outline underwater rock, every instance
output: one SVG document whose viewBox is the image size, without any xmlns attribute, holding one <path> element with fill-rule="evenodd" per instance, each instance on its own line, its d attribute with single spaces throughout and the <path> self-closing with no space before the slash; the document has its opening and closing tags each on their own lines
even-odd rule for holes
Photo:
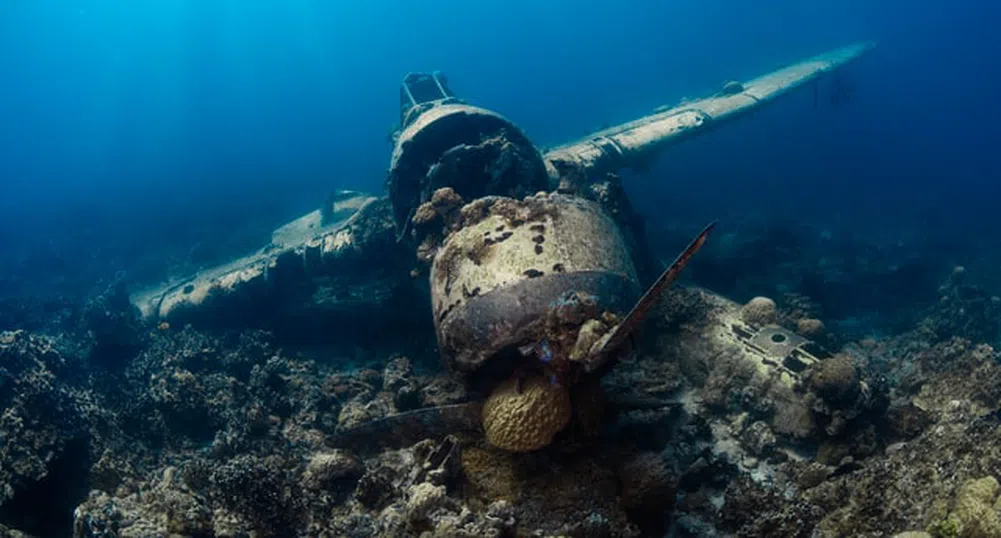
<svg viewBox="0 0 1001 538">
<path fill-rule="evenodd" d="M 377 510 L 382 508 L 392 500 L 395 488 L 394 481 L 395 474 L 390 467 L 378 464 L 367 469 L 359 481 L 354 493 L 354 497 L 359 503 L 368 508 Z"/>
<path fill-rule="evenodd" d="M 926 412 L 919 407 L 908 402 L 907 404 L 892 406 L 887 410 L 886 419 L 888 430 L 887 434 L 890 439 L 910 440 L 922 432 L 933 423 L 933 418 Z"/>
<path fill-rule="evenodd" d="M 642 357 L 629 363 L 622 363 L 600 380 L 607 394 L 613 394 L 617 399 L 628 400 L 665 400 L 677 394 L 684 384 L 684 377 L 679 369 L 677 363 L 661 361 L 656 357 Z"/>
<path fill-rule="evenodd" d="M 155 335 L 147 349 L 126 369 L 126 381 L 113 389 L 115 407 L 127 431 L 148 443 L 179 447 L 211 443 L 213 452 L 220 455 L 244 451 L 266 439 L 276 440 L 282 435 L 301 441 L 317 436 L 310 430 L 335 427 L 339 409 L 335 396 L 325 391 L 321 367 L 309 360 L 288 358 L 272 345 L 272 336 L 259 331 L 247 331 L 222 337 L 212 337 L 189 328 L 180 331 Z"/>
<path fill-rule="evenodd" d="M 957 401 L 969 402 L 971 415 L 977 416 L 995 412 L 1001 408 L 1001 356 L 990 346 L 981 345 L 970 348 L 952 360 L 948 371 L 941 373 L 921 386 L 921 391 L 913 400 L 914 404 L 923 410 L 943 418 L 955 409 Z"/>
<path fill-rule="evenodd" d="M 382 374 L 382 389 L 394 392 L 398 391 L 403 387 L 411 382 L 412 368 L 409 359 L 405 357 L 393 357 L 387 363 Z"/>
<path fill-rule="evenodd" d="M 759 458 L 765 458 L 771 455 L 777 444 L 777 440 L 774 434 L 766 423 L 762 421 L 756 421 L 749 426 L 742 434 L 742 440 L 744 445 L 750 453 Z"/>
<path fill-rule="evenodd" d="M 440 443 L 429 440 L 423 441 L 410 448 L 385 451 L 375 456 L 366 463 L 368 469 L 358 484 L 355 494 L 356 503 L 347 503 L 335 506 L 333 518 L 325 518 L 311 526 L 318 535 L 321 529 L 333 536 L 373 536 L 389 538 L 399 536 L 473 537 L 488 536 L 500 538 L 514 526 L 516 510 L 509 503 L 501 501 L 482 505 L 467 505 L 463 498 L 454 496 L 451 492 L 460 492 L 459 445 L 456 439 L 448 438 Z"/>
<path fill-rule="evenodd" d="M 781 311 L 785 319 L 798 321 L 799 320 L 807 320 L 812 325 L 814 321 L 820 322 L 820 318 L 821 306 L 815 300 L 801 293 L 793 292 L 784 292 L 781 297 Z"/>
<path fill-rule="evenodd" d="M 991 415 L 970 414 L 970 405 L 944 409 L 936 424 L 914 432 L 911 440 L 891 450 L 879 451 L 886 435 L 864 421 L 863 383 L 868 381 L 859 358 L 832 355 L 790 375 L 790 385 L 780 381 L 786 371 L 769 367 L 740 347 L 742 340 L 694 339 L 700 327 L 714 316 L 733 316 L 739 324 L 739 306 L 700 299 L 710 310 L 687 318 L 691 326 L 655 343 L 676 341 L 663 355 L 622 363 L 603 380 L 609 399 L 678 398 L 678 406 L 620 412 L 613 449 L 607 452 L 601 442 L 588 451 L 575 452 L 571 442 L 530 453 L 511 454 L 489 449 L 461 435 L 441 441 L 426 440 L 404 449 L 363 453 L 365 460 L 310 444 L 307 429 L 350 408 L 349 415 L 380 417 L 393 410 L 394 393 L 385 389 L 417 383 L 421 394 L 448 399 L 463 391 L 447 375 L 429 379 L 413 376 L 402 359 L 389 360 L 382 372 L 325 370 L 301 359 L 291 359 L 256 336 L 227 341 L 181 332 L 155 337 L 154 349 L 131 367 L 146 384 L 169 373 L 198 383 L 203 393 L 210 387 L 232 387 L 199 402 L 213 401 L 223 428 L 241 441 L 208 455 L 202 477 L 185 485 L 196 500 L 191 515 L 211 510 L 213 533 L 231 536 L 289 525 L 304 534 L 322 536 L 497 536 L 539 533 L 547 534 L 624 536 L 657 535 L 671 521 L 704 534 L 715 527 L 737 535 L 761 535 L 776 529 L 791 536 L 835 536 L 853 527 L 873 528 L 878 512 L 867 497 L 869 488 L 904 491 L 933 484 L 903 485 L 864 478 L 891 459 L 901 466 L 914 457 L 915 445 L 939 455 L 970 453 L 966 445 L 935 446 L 935 427 L 963 428 L 974 419 L 987 426 Z M 819 458 L 833 465 L 784 460 L 788 431 L 782 429 L 784 409 L 797 408 L 813 421 L 801 443 L 825 445 Z M 949 357 L 947 367 L 925 371 L 927 385 L 974 360 L 987 365 L 992 353 L 956 343 L 924 358 Z M 880 534 L 927 527 L 923 497 L 901 498 L 903 512 L 920 511 L 921 517 L 884 516 Z M 716 375 L 726 386 L 725 413 L 711 412 L 691 397 Z M 130 488 L 151 489 L 152 484 L 125 487 L 132 479 L 118 479 L 121 491 L 105 494 L 118 500 L 131 496 Z M 252 506 L 264 502 L 277 504 L 291 516 L 290 522 Z M 730 452 L 713 452 L 714 441 L 727 441 L 725 430 L 741 442 Z M 939 519 L 948 517 L 954 486 L 947 485 L 935 495 L 948 504 Z M 990 455 L 973 452 L 963 465 L 994 465 Z M 820 428 L 834 422 L 836 416 L 843 424 L 837 438 L 827 438 Z M 745 377 L 714 373 L 725 360 L 744 367 L 723 371 L 748 373 Z M 167 448 L 174 459 L 192 461 L 180 443 Z M 244 485 L 237 500 L 224 496 L 252 480 L 274 494 Z M 965 481 L 991 473 L 980 466 L 961 477 Z M 269 424 L 273 415 L 279 422 L 255 433 L 239 430 Z M 711 501 L 726 491 L 719 517 Z M 779 503 L 773 499 L 795 494 L 796 500 Z M 913 463 L 928 468 L 933 456 Z M 268 451 L 269 457 L 241 453 Z M 201 524 L 200 515 L 183 524 Z M 256 364 L 232 355 L 252 356 Z M 973 437 L 986 450 L 991 443 Z M 147 385 L 154 395 L 159 383 Z M 622 447 L 642 446 L 636 453 Z"/>
<path fill-rule="evenodd" d="M 306 514 L 305 497 L 302 493 L 299 478 L 299 466 L 286 455 L 278 455 L 263 457 L 250 454 L 241 454 L 211 469 L 209 476 L 209 495 L 215 504 L 239 516 L 253 529 L 265 535 L 284 535 L 295 534 L 303 527 Z"/>
<path fill-rule="evenodd" d="M 819 507 L 801 499 L 788 500 L 780 489 L 755 483 L 750 477 L 742 476 L 734 480 L 726 490 L 724 503 L 720 516 L 722 526 L 739 537 L 775 536 L 808 538 L 816 524 L 823 516 L 823 510 Z"/>
<path fill-rule="evenodd" d="M 1001 449 L 995 441 L 1001 433 L 1001 425 L 995 417 L 968 418 L 945 423 L 941 422 L 892 451 L 870 457 L 852 472 L 832 477 L 823 483 L 803 493 L 804 499 L 823 508 L 826 515 L 818 524 L 815 535 L 823 537 L 871 534 L 888 534 L 923 528 L 936 521 L 948 523 L 950 500 L 960 493 L 963 484 L 991 475 L 1001 464 Z"/>
<path fill-rule="evenodd" d="M 621 484 L 621 505 L 631 519 L 648 535 L 664 535 L 667 519 L 674 503 L 678 479 L 660 454 L 649 452 L 644 452 L 628 458 L 617 471 Z"/>
<path fill-rule="evenodd" d="M 796 473 L 796 483 L 798 487 L 804 490 L 817 486 L 824 482 L 832 473 L 834 469 L 817 461 L 812 461 L 804 464 Z"/>
<path fill-rule="evenodd" d="M 103 293 L 89 301 L 83 311 L 83 323 L 93 341 L 90 357 L 93 365 L 114 370 L 118 370 L 125 366 L 139 352 L 145 341 L 145 328 L 140 318 L 140 312 L 130 301 L 124 278 L 119 276 Z"/>
<path fill-rule="evenodd" d="M 193 492 L 178 475 L 178 469 L 167 466 L 143 491 L 136 491 L 121 497 L 98 491 L 92 491 L 88 499 L 74 510 L 73 538 L 102 538 L 112 536 L 122 538 L 142 538 L 152 536 L 206 536 L 217 535 L 214 530 L 214 514 L 203 497 Z"/>
<path fill-rule="evenodd" d="M 995 346 L 1001 343 L 1001 299 L 974 284 L 963 267 L 959 266 L 954 269 L 938 289 L 940 299 L 926 310 L 923 318 L 919 324 L 920 328 L 934 333 L 938 339 L 961 338 L 976 344 L 987 344 Z"/>
<path fill-rule="evenodd" d="M 925 331 L 916 330 L 880 343 L 872 350 L 873 361 L 887 372 L 887 376 L 897 387 L 899 398 L 903 398 L 936 421 L 958 410 L 957 401 L 973 415 L 981 416 L 1001 409 L 1001 357 L 995 349 L 985 344 L 975 345 L 970 341 L 960 338 L 951 338 L 936 342 L 937 337 Z"/>
<path fill-rule="evenodd" d="M 435 485 L 448 486 L 453 486 L 455 481 L 461 476 L 461 446 L 459 438 L 453 435 L 449 435 L 440 441 L 433 441 L 429 439 L 416 444 L 412 448 L 415 461 L 419 463 L 411 471 L 409 476 L 412 482 L 425 481 Z"/>
<path fill-rule="evenodd" d="M 408 411 L 421 406 L 423 398 L 420 386 L 412 376 L 412 368 L 409 359 L 405 357 L 394 357 L 389 360 L 382 374 L 382 381 L 383 389 L 392 392 L 395 408 L 401 412 Z"/>
<path fill-rule="evenodd" d="M 462 451 L 463 488 L 467 504 L 474 505 L 504 500 L 516 507 L 517 520 L 516 535 L 523 536 L 532 534 L 577 536 L 583 533 L 600 531 L 613 538 L 638 536 L 638 530 L 629 520 L 618 500 L 619 481 L 612 470 L 604 467 L 602 463 L 587 457 L 564 455 L 557 464 L 541 453 L 519 454 L 490 448 L 468 447 Z"/>
<path fill-rule="evenodd" d="M 424 482 L 411 487 L 407 494 L 407 502 L 405 510 L 407 519 L 412 525 L 426 523 L 432 513 L 438 510 L 449 510 L 452 506 L 450 500 L 446 495 L 444 487 Z"/>
<path fill-rule="evenodd" d="M 302 478 L 303 486 L 308 489 L 316 491 L 321 490 L 328 491 L 338 499 L 342 499 L 352 492 L 357 481 L 363 474 L 365 469 L 363 463 L 351 454 L 340 450 L 317 453 L 310 458 Z"/>
<path fill-rule="evenodd" d="M 381 391 L 375 394 L 369 393 L 362 393 L 343 404 L 337 422 L 338 431 L 348 430 L 359 426 L 397 413 L 394 400 L 394 393 Z"/>
<path fill-rule="evenodd" d="M 422 404 L 425 406 L 436 407 L 461 403 L 467 401 L 469 397 L 467 393 L 465 385 L 453 375 L 445 374 L 439 374 L 421 387 Z"/>
</svg>

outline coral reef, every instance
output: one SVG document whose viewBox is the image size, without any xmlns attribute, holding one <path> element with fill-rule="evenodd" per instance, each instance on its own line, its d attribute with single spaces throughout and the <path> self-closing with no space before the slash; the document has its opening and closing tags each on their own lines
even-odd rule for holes
<svg viewBox="0 0 1001 538">
<path fill-rule="evenodd" d="M 76 368 L 59 350 L 56 341 L 19 330 L 0 333 L 0 489 L 0 521 L 30 533 L 48 534 L 67 522 L 65 515 L 86 491 L 84 485 L 93 453 L 92 443 L 100 435 L 95 429 L 104 416 L 98 398 L 80 386 L 68 383 L 66 379 Z M 46 511 L 54 512 L 56 516 L 41 516 Z"/>
<path fill-rule="evenodd" d="M 475 387 L 430 365 L 426 357 L 403 354 L 408 343 L 387 341 L 384 348 L 365 352 L 297 345 L 264 331 L 213 333 L 173 325 L 156 329 L 138 326 L 129 310 L 113 308 L 118 287 L 94 301 L 88 334 L 53 339 L 22 331 L 0 333 L 0 431 L 6 444 L 0 454 L 0 533 L 44 537 L 249 536 L 387 537 L 560 536 L 646 537 L 675 536 L 997 536 L 1001 422 L 1001 357 L 986 340 L 992 330 L 988 298 L 964 288 L 959 272 L 940 290 L 948 299 L 930 307 L 908 332 L 848 342 L 811 299 L 791 293 L 740 305 L 693 287 L 669 292 L 608 375 L 575 384 L 571 393 L 534 372 L 516 373 L 482 402 Z M 791 362 L 750 341 L 763 325 L 814 339 Z M 67 518 L 37 518 L 35 504 Z M 105 348 L 116 353 L 92 353 L 103 338 Z M 826 353 L 816 343 L 838 346 Z M 464 209 L 475 219 L 475 203 Z"/>
<path fill-rule="evenodd" d="M 938 289 L 940 299 L 927 309 L 919 325 L 922 329 L 935 332 L 936 337 L 942 339 L 955 337 L 979 343 L 996 345 L 1001 337 L 1001 297 L 989 293 L 970 280 L 967 270 L 962 266 L 956 266 Z"/>
<path fill-rule="evenodd" d="M 139 310 L 130 301 L 124 277 L 120 276 L 104 292 L 90 300 L 83 310 L 83 322 L 93 342 L 89 360 L 96 366 L 117 370 L 127 365 L 141 349 L 145 336 L 145 330 L 140 318 Z"/>
</svg>

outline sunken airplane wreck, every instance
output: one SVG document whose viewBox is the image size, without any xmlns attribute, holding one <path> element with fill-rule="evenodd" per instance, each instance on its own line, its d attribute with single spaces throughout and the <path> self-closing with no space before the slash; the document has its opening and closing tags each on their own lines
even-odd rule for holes
<svg viewBox="0 0 1001 538">
<path fill-rule="evenodd" d="M 400 130 L 394 134 L 387 196 L 341 191 L 324 202 L 324 206 L 275 230 L 271 243 L 256 253 L 184 279 L 135 294 L 132 301 L 150 322 L 202 326 L 246 324 L 248 312 L 269 312 L 270 323 L 296 326 L 299 331 L 330 332 L 333 320 L 370 313 L 390 316 L 394 299 L 416 279 L 428 282 L 433 325 L 444 364 L 468 385 L 475 401 L 399 414 L 333 436 L 331 445 L 377 444 L 426 437 L 440 430 L 481 429 L 491 444 L 514 452 L 540 449 L 575 421 L 587 420 L 591 402 L 604 401 L 598 380 L 613 367 L 639 320 L 707 239 L 711 223 L 659 278 L 655 278 L 641 229 L 613 172 L 639 165 L 665 148 L 742 116 L 863 56 L 874 45 L 863 43 L 834 50 L 746 82 L 730 81 L 715 95 L 667 108 L 541 153 L 514 123 L 491 111 L 468 104 L 454 95 L 441 73 L 406 75 L 400 90 Z M 836 430 L 868 391 L 862 382 L 850 392 L 860 396 L 818 415 L 796 387 L 802 372 L 828 355 L 808 339 L 746 312 L 741 306 L 708 290 L 693 290 L 710 307 L 697 328 L 678 335 L 678 345 L 706 355 L 737 347 L 744 361 L 778 381 L 787 412 L 827 418 L 793 421 L 806 437 L 812 429 Z M 606 402 L 611 405 L 666 405 L 662 402 Z M 429 300 L 419 293 L 407 299 Z"/>
</svg>

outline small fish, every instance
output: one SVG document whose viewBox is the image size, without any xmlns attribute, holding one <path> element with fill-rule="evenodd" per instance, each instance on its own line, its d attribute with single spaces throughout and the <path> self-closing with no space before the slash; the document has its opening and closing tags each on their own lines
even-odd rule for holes
<svg viewBox="0 0 1001 538">
<path fill-rule="evenodd" d="M 539 344 L 538 354 L 541 361 L 548 364 L 552 361 L 552 353 L 546 340 L 542 340 Z"/>
</svg>

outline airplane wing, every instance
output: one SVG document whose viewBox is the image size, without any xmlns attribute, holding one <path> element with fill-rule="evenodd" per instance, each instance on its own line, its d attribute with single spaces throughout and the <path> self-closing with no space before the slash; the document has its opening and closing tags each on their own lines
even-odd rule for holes
<svg viewBox="0 0 1001 538">
<path fill-rule="evenodd" d="M 597 132 L 577 141 L 551 149 L 543 156 L 550 176 L 559 177 L 568 166 L 588 174 L 600 174 L 639 164 L 653 154 L 692 136 L 706 132 L 755 110 L 803 85 L 862 57 L 876 46 L 871 41 L 840 48 L 799 62 L 747 82 L 728 82 L 719 93 L 706 98 L 682 103 L 667 110 L 657 111 L 650 115 Z"/>
</svg>

